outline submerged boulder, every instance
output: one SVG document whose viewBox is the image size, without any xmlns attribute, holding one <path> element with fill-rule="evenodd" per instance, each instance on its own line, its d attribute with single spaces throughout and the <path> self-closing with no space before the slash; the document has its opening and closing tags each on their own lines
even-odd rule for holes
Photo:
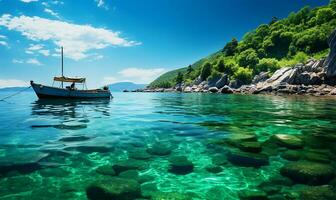
<svg viewBox="0 0 336 200">
<path fill-rule="evenodd" d="M 180 175 L 190 174 L 189 173 L 193 172 L 194 167 L 192 162 L 187 159 L 187 157 L 183 156 L 175 156 L 170 159 L 170 163 L 169 172 Z"/>
<path fill-rule="evenodd" d="M 171 153 L 172 149 L 169 145 L 162 143 L 156 143 L 154 144 L 149 148 L 147 150 L 148 153 L 153 155 L 164 156 L 169 155 Z"/>
<path fill-rule="evenodd" d="M 263 191 L 259 190 L 246 190 L 244 191 L 240 191 L 238 194 L 239 198 L 242 200 L 268 200 L 267 194 Z"/>
<path fill-rule="evenodd" d="M 325 184 L 332 180 L 335 175 L 335 170 L 331 165 L 327 164 L 322 164 L 313 162 L 301 161 L 297 161 L 299 162 L 289 163 L 282 167 L 280 171 L 281 175 L 291 178 L 294 181 L 298 183 L 302 183 L 310 185 L 320 185 Z"/>
<path fill-rule="evenodd" d="M 278 145 L 283 146 L 285 147 L 295 149 L 304 147 L 303 146 L 303 141 L 301 139 L 294 135 L 282 134 L 276 134 L 271 136 L 271 140 L 278 144 Z"/>
<path fill-rule="evenodd" d="M 112 167 L 117 174 L 118 174 L 124 171 L 131 170 L 137 170 L 144 169 L 146 167 L 146 163 L 142 161 L 138 160 L 130 159 L 127 160 L 119 161 L 115 163 Z"/>
<path fill-rule="evenodd" d="M 0 174 L 4 174 L 10 171 L 18 171 L 22 173 L 28 173 L 40 168 L 40 166 L 39 162 L 43 159 L 49 156 L 49 154 L 34 150 L 9 149 L 11 150 L 7 150 L 1 155 L 0 156 Z"/>
<path fill-rule="evenodd" d="M 302 200 L 335 200 L 336 198 L 336 192 L 331 185 L 325 185 L 324 186 L 320 186 L 310 187 L 302 190 L 300 196 Z"/>
<path fill-rule="evenodd" d="M 96 170 L 97 173 L 104 175 L 115 176 L 116 174 L 115 170 L 113 169 L 111 165 L 105 165 L 98 167 Z"/>
<path fill-rule="evenodd" d="M 141 196 L 140 188 L 140 184 L 137 181 L 130 179 L 119 178 L 113 177 L 113 178 L 101 180 L 95 182 L 90 185 L 86 188 L 86 194 L 89 200 L 109 200 L 113 199 L 124 200 L 131 200 L 142 197 Z"/>
<path fill-rule="evenodd" d="M 239 143 L 238 147 L 243 151 L 255 153 L 257 153 L 261 152 L 262 148 L 261 143 L 257 142 L 243 142 Z"/>
<path fill-rule="evenodd" d="M 228 159 L 231 163 L 235 165 L 249 167 L 253 167 L 257 168 L 269 164 L 269 160 L 267 155 L 261 154 L 252 153 L 237 151 L 230 151 L 227 155 Z"/>
<path fill-rule="evenodd" d="M 139 149 L 138 150 L 129 152 L 128 156 L 130 157 L 128 158 L 131 158 L 139 160 L 146 160 L 151 158 L 151 155 L 146 152 L 145 150 Z"/>
</svg>

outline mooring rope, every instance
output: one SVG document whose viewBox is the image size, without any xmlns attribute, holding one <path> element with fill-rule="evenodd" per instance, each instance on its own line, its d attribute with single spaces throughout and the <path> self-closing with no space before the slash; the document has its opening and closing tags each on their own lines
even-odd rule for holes
<svg viewBox="0 0 336 200">
<path fill-rule="evenodd" d="M 32 87 L 30 86 L 28 87 L 27 87 L 15 93 L 1 99 L 0 100 L 0 101 L 4 101 L 4 100 L 12 97 L 19 94 L 28 89 Z"/>
</svg>

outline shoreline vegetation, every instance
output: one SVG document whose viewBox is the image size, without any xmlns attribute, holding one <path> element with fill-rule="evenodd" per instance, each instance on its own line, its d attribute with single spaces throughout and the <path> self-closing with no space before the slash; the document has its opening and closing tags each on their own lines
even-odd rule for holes
<svg viewBox="0 0 336 200">
<path fill-rule="evenodd" d="M 269 24 L 263 24 L 254 30 L 248 33 L 239 41 L 234 38 L 225 45 L 223 49 L 187 67 L 168 72 L 162 75 L 155 80 L 145 89 L 133 90 L 136 92 L 195 92 L 228 93 L 246 93 L 250 94 L 269 93 L 324 95 L 336 95 L 335 81 L 336 69 L 336 41 L 335 37 L 336 17 L 336 0 L 331 0 L 328 5 L 312 9 L 305 7 L 296 13 L 292 13 L 286 18 L 279 20 L 274 17 Z"/>
</svg>

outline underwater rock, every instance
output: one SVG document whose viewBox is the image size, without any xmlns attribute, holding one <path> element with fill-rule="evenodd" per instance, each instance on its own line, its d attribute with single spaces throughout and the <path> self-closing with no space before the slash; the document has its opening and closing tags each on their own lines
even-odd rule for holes
<svg viewBox="0 0 336 200">
<path fill-rule="evenodd" d="M 231 134 L 228 139 L 228 141 L 229 143 L 237 145 L 241 143 L 242 142 L 246 142 L 257 141 L 257 136 L 254 134 Z"/>
<path fill-rule="evenodd" d="M 34 179 L 33 179 L 28 176 L 16 176 L 14 177 L 9 177 L 5 179 L 0 179 L 0 190 L 1 196 L 0 198 L 6 194 L 15 194 L 23 192 L 32 190 L 35 186 L 36 188 L 36 183 Z"/>
<path fill-rule="evenodd" d="M 11 150 L 6 150 L 0 157 L 0 174 L 4 174 L 10 171 L 18 171 L 21 173 L 29 173 L 36 170 L 40 168 L 39 161 L 49 156 L 49 154 L 34 150 L 24 150 L 15 149 Z"/>
<path fill-rule="evenodd" d="M 138 177 L 138 181 L 141 183 L 150 182 L 154 180 L 155 178 L 155 177 L 150 175 L 144 174 Z"/>
<path fill-rule="evenodd" d="M 43 177 L 65 177 L 69 175 L 71 173 L 69 172 L 68 171 L 61 168 L 47 168 L 39 170 L 39 174 Z"/>
<path fill-rule="evenodd" d="M 153 196 L 153 194 L 159 193 L 159 191 L 156 185 L 156 183 L 143 183 L 145 184 L 141 184 L 141 194 L 142 196 L 148 198 L 146 197 L 151 198 L 149 197 Z"/>
<path fill-rule="evenodd" d="M 104 175 L 115 176 L 116 174 L 116 173 L 112 167 L 111 165 L 102 165 L 104 166 L 99 166 L 96 170 L 97 173 Z"/>
<path fill-rule="evenodd" d="M 131 179 L 136 180 L 138 181 L 139 179 L 139 174 L 137 170 L 126 170 L 128 171 L 124 171 L 119 174 L 118 177 Z"/>
<path fill-rule="evenodd" d="M 298 183 L 302 183 L 310 185 L 320 185 L 325 184 L 332 180 L 335 175 L 335 170 L 331 165 L 312 162 L 302 161 L 297 161 L 299 162 L 290 163 L 282 167 L 280 170 L 281 175 L 291 178 L 294 181 Z"/>
<path fill-rule="evenodd" d="M 129 152 L 128 157 L 129 155 L 129 158 L 140 160 L 146 160 L 151 158 L 151 155 L 146 152 L 145 150 L 139 149 L 134 151 Z"/>
<path fill-rule="evenodd" d="M 278 144 L 278 145 L 293 149 L 302 148 L 303 146 L 303 141 L 299 138 L 297 136 L 284 134 L 276 134 L 271 136 L 271 140 Z"/>
<path fill-rule="evenodd" d="M 285 159 L 291 161 L 296 161 L 300 160 L 301 156 L 301 152 L 299 151 L 292 150 L 288 150 L 284 152 L 280 155 L 280 156 Z"/>
<path fill-rule="evenodd" d="M 168 171 L 175 174 L 182 175 L 188 174 L 192 172 L 194 167 L 192 162 L 188 160 L 186 156 L 175 156 L 170 159 L 170 166 Z"/>
<path fill-rule="evenodd" d="M 336 198 L 336 193 L 332 186 L 328 185 L 323 185 L 325 186 L 316 186 L 307 188 L 301 191 L 300 195 L 301 199 L 302 200 L 335 200 Z"/>
<path fill-rule="evenodd" d="M 230 151 L 227 155 L 228 159 L 232 164 L 240 166 L 251 167 L 255 167 L 257 168 L 269 164 L 268 156 L 267 156 L 263 154 L 258 154 L 245 152 L 237 151 Z"/>
<path fill-rule="evenodd" d="M 130 170 L 134 170 L 143 169 L 146 167 L 146 163 L 142 161 L 133 159 L 127 159 L 129 160 L 124 160 L 116 162 L 112 167 L 115 171 L 118 174 L 124 171 Z"/>
<path fill-rule="evenodd" d="M 92 137 L 82 136 L 66 136 L 68 137 L 63 137 L 59 139 L 59 141 L 64 142 L 76 142 L 90 140 L 91 138 Z"/>
<path fill-rule="evenodd" d="M 115 149 L 111 146 L 107 145 L 103 145 L 87 144 L 80 144 L 82 145 L 66 147 L 64 150 L 69 151 L 77 151 L 83 153 L 91 153 L 96 152 L 101 153 L 105 153 L 113 151 Z"/>
<path fill-rule="evenodd" d="M 226 155 L 219 154 L 215 154 L 212 158 L 212 164 L 217 165 L 224 165 L 228 164 L 228 161 Z"/>
<path fill-rule="evenodd" d="M 238 193 L 239 198 L 242 200 L 268 200 L 267 194 L 263 191 L 259 190 L 244 190 L 246 191 L 242 191 Z"/>
<path fill-rule="evenodd" d="M 112 177 L 113 178 L 96 181 L 86 188 L 86 194 L 89 200 L 109 200 L 113 199 L 124 200 L 131 200 L 142 197 L 141 196 L 140 188 L 140 184 L 137 181 L 130 179 L 128 179 Z"/>
<path fill-rule="evenodd" d="M 241 149 L 243 151 L 248 152 L 257 153 L 261 152 L 262 148 L 260 143 L 258 142 L 242 142 L 238 145 L 239 149 Z"/>
<path fill-rule="evenodd" d="M 158 192 L 153 195 L 152 196 L 151 200 L 192 200 L 192 197 L 186 194 L 179 193 L 175 192 Z"/>
<path fill-rule="evenodd" d="M 330 163 L 330 160 L 328 156 L 324 154 L 313 152 L 305 152 L 304 154 L 304 158 L 310 161 L 318 162 L 323 163 Z"/>
<path fill-rule="evenodd" d="M 148 148 L 147 151 L 149 154 L 161 156 L 165 156 L 170 154 L 172 150 L 173 149 L 169 146 L 165 144 L 161 143 L 156 143 L 151 146 L 153 147 Z"/>
<path fill-rule="evenodd" d="M 206 167 L 205 166 L 206 171 L 210 172 L 211 173 L 219 173 L 223 171 L 222 167 L 214 165 L 210 165 Z"/>
<path fill-rule="evenodd" d="M 278 193 L 280 190 L 281 192 L 281 186 L 273 184 L 270 182 L 264 182 L 260 184 L 259 183 L 258 188 L 259 188 L 263 191 L 267 193 L 268 195 L 272 195 Z"/>
</svg>

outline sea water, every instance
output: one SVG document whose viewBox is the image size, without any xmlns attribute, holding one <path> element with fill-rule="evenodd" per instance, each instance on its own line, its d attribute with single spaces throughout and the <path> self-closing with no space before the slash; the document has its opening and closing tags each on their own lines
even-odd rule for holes
<svg viewBox="0 0 336 200">
<path fill-rule="evenodd" d="M 129 152 L 136 151 L 146 151 L 157 143 L 169 146 L 172 151 L 166 155 L 153 155 L 141 161 L 145 166 L 138 170 L 139 176 L 147 176 L 149 180 L 141 181 L 141 191 L 148 199 L 153 193 L 170 194 L 180 194 L 183 200 L 183 195 L 193 199 L 239 199 L 238 195 L 240 191 L 257 189 L 260 184 L 271 177 L 279 176 L 279 169 L 285 164 L 289 162 L 278 155 L 269 156 L 269 164 L 258 168 L 240 166 L 226 160 L 227 150 L 233 148 L 223 144 L 217 145 L 216 141 L 222 141 L 236 135 L 255 134 L 260 144 L 266 141 L 274 134 L 304 135 L 316 132 L 336 132 L 336 100 L 331 98 L 300 96 L 278 96 L 202 94 L 156 93 L 113 93 L 114 99 L 92 101 L 38 100 L 33 92 L 25 92 L 6 101 L 0 101 L 0 165 L 7 166 L 2 168 L 0 178 L 0 199 L 86 199 L 86 189 L 93 181 L 109 178 L 96 172 L 99 166 L 112 166 L 119 161 L 130 159 Z M 186 156 L 193 165 L 192 172 L 185 174 L 176 174 L 169 171 L 172 156 Z M 213 164 L 216 156 L 224 161 L 218 165 L 222 170 L 217 173 L 210 172 L 205 168 Z M 8 96 L 9 92 L 0 92 L 0 97 Z"/>
</svg>

